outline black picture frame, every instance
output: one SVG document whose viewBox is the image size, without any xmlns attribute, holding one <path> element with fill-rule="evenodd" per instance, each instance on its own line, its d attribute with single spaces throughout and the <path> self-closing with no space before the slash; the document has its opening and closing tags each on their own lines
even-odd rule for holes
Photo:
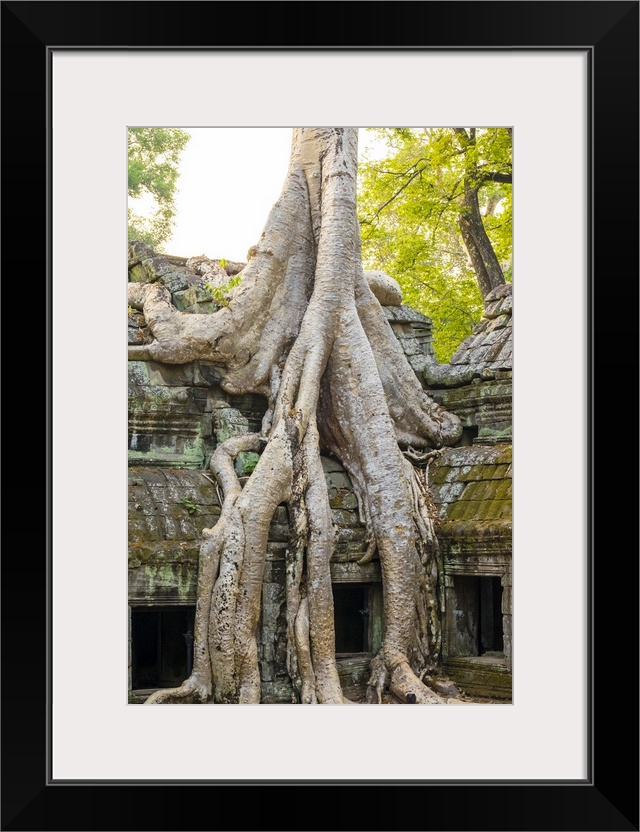
<svg viewBox="0 0 640 832">
<path fill-rule="evenodd" d="M 3 276 L 14 285 L 26 271 L 40 274 L 39 301 L 28 312 L 30 333 L 45 334 L 46 372 L 20 378 L 27 353 L 9 351 L 9 379 L 36 392 L 28 410 L 34 413 L 32 456 L 39 461 L 46 446 L 45 472 L 30 461 L 17 463 L 24 473 L 25 503 L 19 500 L 11 472 L 10 499 L 24 519 L 35 480 L 44 481 L 44 498 L 27 509 L 46 518 L 40 547 L 33 547 L 31 520 L 19 534 L 29 535 L 23 554 L 10 545 L 2 562 L 3 623 L 2 830 L 174 830 L 183 829 L 376 830 L 638 830 L 637 537 L 628 532 L 637 528 L 637 502 L 628 508 L 629 479 L 636 481 L 636 467 L 629 452 L 639 427 L 626 421 L 637 416 L 637 375 L 629 372 L 637 352 L 638 278 L 638 2 L 386 2 L 326 4 L 264 3 L 204 2 L 2 2 L 3 212 Z M 49 780 L 51 509 L 51 373 L 50 58 L 53 48 L 124 49 L 150 47 L 192 49 L 433 49 L 588 50 L 590 62 L 590 180 L 589 347 L 589 577 L 590 614 L 589 771 L 586 781 L 504 782 L 273 781 L 220 784 L 172 782 L 57 782 Z M 313 23 L 337 8 L 342 13 L 334 31 Z M 561 182 L 562 155 L 569 151 L 559 138 L 558 170 L 549 174 Z M 224 27 L 210 26 L 211 5 Z M 46 418 L 42 418 L 42 387 L 46 387 Z M 562 680 L 543 680 L 555 686 L 562 697 Z M 17 430 L 26 433 L 21 407 Z M 9 316 L 15 310 L 8 291 Z M 564 649 L 561 642 L 542 649 Z"/>
</svg>

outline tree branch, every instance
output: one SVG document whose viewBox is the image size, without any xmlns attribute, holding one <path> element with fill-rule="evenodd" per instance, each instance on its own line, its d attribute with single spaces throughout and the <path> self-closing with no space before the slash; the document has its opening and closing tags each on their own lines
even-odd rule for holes
<svg viewBox="0 0 640 832">
<path fill-rule="evenodd" d="M 380 214 L 390 203 L 396 199 L 399 195 L 422 171 L 426 169 L 427 165 L 426 164 L 419 168 L 418 168 L 396 192 L 376 210 L 372 218 L 365 221 L 370 223 L 372 220 L 377 218 Z"/>
<path fill-rule="evenodd" d="M 512 173 L 488 172 L 480 173 L 478 179 L 478 186 L 488 181 L 492 181 L 507 184 L 512 184 Z"/>
</svg>

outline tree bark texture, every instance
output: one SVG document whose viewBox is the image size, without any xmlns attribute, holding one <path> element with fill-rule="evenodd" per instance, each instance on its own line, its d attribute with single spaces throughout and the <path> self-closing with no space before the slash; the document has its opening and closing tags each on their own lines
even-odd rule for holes
<svg viewBox="0 0 640 832">
<path fill-rule="evenodd" d="M 385 628 L 382 645 L 374 661 L 367 699 L 377 703 L 386 689 L 403 701 L 412 693 L 421 704 L 443 701 L 423 682 L 439 661 L 438 583 L 439 559 L 424 465 L 432 450 L 457 442 L 462 424 L 426 395 L 392 331 L 362 269 L 356 206 L 357 130 L 349 128 L 301 128 L 293 131 L 290 165 L 283 189 L 228 305 L 212 315 L 179 313 L 166 288 L 158 284 L 129 283 L 129 303 L 143 312 L 154 339 L 150 344 L 130 348 L 130 358 L 178 364 L 201 359 L 219 366 L 227 394 L 261 393 L 269 403 L 260 434 L 239 434 L 218 445 L 210 465 L 224 496 L 219 523 L 204 533 L 200 553 L 193 672 L 180 688 L 153 693 L 147 703 L 259 703 L 261 695 L 257 645 L 262 585 L 270 521 L 278 505 L 287 504 L 292 532 L 286 559 L 287 666 L 298 703 L 344 703 L 335 656 L 334 619 L 330 567 L 335 535 L 319 453 L 337 456 L 351 477 L 370 541 L 366 560 L 377 551 L 382 571 Z M 260 451 L 259 461 L 243 489 L 234 471 L 234 457 L 246 450 Z"/>
<path fill-rule="evenodd" d="M 485 229 L 479 205 L 478 191 L 483 182 L 492 180 L 499 181 L 511 181 L 511 177 L 498 173 L 480 175 L 475 161 L 469 151 L 476 146 L 476 128 L 470 128 L 469 132 L 464 128 L 453 128 L 463 153 L 465 153 L 465 174 L 463 182 L 463 193 L 461 199 L 461 212 L 458 218 L 458 223 L 463 241 L 475 272 L 483 301 L 492 289 L 505 283 L 505 278 L 494 250 Z"/>
<path fill-rule="evenodd" d="M 494 250 L 485 229 L 478 201 L 478 189 L 472 186 L 467 177 L 464 183 L 463 209 L 458 221 L 463 240 L 476 275 L 483 301 L 491 290 L 505 283 L 505 278 Z"/>
</svg>

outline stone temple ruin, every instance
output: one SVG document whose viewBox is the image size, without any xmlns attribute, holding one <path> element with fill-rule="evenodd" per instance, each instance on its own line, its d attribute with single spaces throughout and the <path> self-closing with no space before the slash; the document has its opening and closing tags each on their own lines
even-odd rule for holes
<svg viewBox="0 0 640 832">
<path fill-rule="evenodd" d="M 510 702 L 512 690 L 512 448 L 512 287 L 508 284 L 493 291 L 486 299 L 483 319 L 446 365 L 438 363 L 433 352 L 431 319 L 401 304 L 382 307 L 413 369 L 433 398 L 461 418 L 465 430 L 457 446 L 446 450 L 429 465 L 429 481 L 439 517 L 438 536 L 442 558 L 440 581 L 443 671 L 465 695 L 481 701 Z M 221 390 L 215 368 L 202 362 L 171 366 L 150 361 L 129 361 L 129 703 L 142 703 L 155 689 L 178 686 L 191 672 L 199 549 L 202 529 L 213 527 L 221 510 L 218 489 L 208 470 L 208 459 L 218 443 L 238 432 L 259 430 L 267 403 L 260 395 L 230 396 Z M 357 700 L 367 686 L 371 659 L 381 643 L 383 628 L 382 589 L 379 561 L 358 564 L 368 547 L 349 477 L 335 458 L 325 457 L 323 464 L 338 542 L 330 567 L 334 593 L 336 653 L 344 694 Z M 272 520 L 263 591 L 259 641 L 262 702 L 289 703 L 293 697 L 286 669 L 285 554 L 289 537 L 287 509 L 280 505 Z M 224 289 L 245 264 L 197 258 L 160 257 L 140 242 L 129 243 L 128 281 L 160 281 L 170 290 L 174 305 L 182 312 L 212 312 L 225 302 Z M 151 340 L 142 314 L 130 308 L 128 323 L 129 344 L 146 344 Z M 255 454 L 243 453 L 235 463 L 242 482 L 255 466 Z"/>
</svg>

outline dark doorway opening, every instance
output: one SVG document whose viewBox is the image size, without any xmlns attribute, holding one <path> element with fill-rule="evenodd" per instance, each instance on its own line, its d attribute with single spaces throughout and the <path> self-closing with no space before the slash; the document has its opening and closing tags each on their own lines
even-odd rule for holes
<svg viewBox="0 0 640 832">
<path fill-rule="evenodd" d="M 174 606 L 172 607 L 132 607 L 131 615 L 132 669 L 132 686 L 133 690 L 173 687 L 180 684 L 191 674 L 193 658 L 193 629 L 195 613 L 195 606 Z"/>
<path fill-rule="evenodd" d="M 478 582 L 478 605 L 479 609 L 478 634 L 478 654 L 483 655 L 487 653 L 502 652 L 504 648 L 503 635 L 502 608 L 502 587 L 500 577 L 479 577 Z"/>
<path fill-rule="evenodd" d="M 479 432 L 478 426 L 472 426 L 468 427 L 463 427 L 463 432 L 461 437 L 458 443 L 458 446 L 469 446 L 473 445 L 474 441 L 478 436 Z"/>
<path fill-rule="evenodd" d="M 335 643 L 336 655 L 368 652 L 370 650 L 369 627 L 370 610 L 368 586 L 363 584 L 339 583 L 333 585 L 335 633 Z"/>
<path fill-rule="evenodd" d="M 447 598 L 447 653 L 449 657 L 475 657 L 490 654 L 502 654 L 504 649 L 502 602 L 503 589 L 500 576 L 455 575 L 453 588 L 449 592 Z"/>
</svg>

